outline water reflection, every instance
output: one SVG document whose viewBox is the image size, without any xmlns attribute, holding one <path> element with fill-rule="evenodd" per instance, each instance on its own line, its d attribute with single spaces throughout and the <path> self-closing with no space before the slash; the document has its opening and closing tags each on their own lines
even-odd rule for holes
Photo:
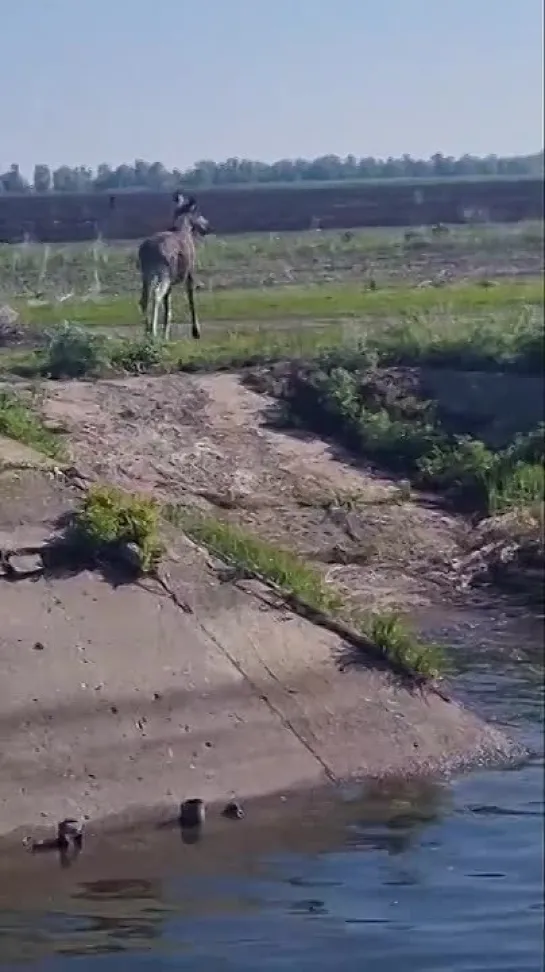
<svg viewBox="0 0 545 972">
<path fill-rule="evenodd" d="M 392 856 L 402 854 L 422 838 L 422 832 L 429 823 L 437 823 L 447 811 L 449 803 L 449 793 L 445 786 L 430 780 L 393 781 L 368 784 L 364 789 L 358 821 L 348 828 L 347 845 L 356 848 L 369 848 L 385 852 Z"/>
<path fill-rule="evenodd" d="M 78 956 L 131 951 L 136 948 L 150 949 L 161 939 L 165 908 L 162 898 L 162 883 L 159 879 L 154 881 L 140 880 L 99 881 L 86 883 L 73 889 L 70 901 L 62 901 L 62 911 L 56 909 L 40 913 L 36 912 L 1 914 L 0 954 L 5 961 L 37 959 L 52 952 L 64 955 Z"/>
<path fill-rule="evenodd" d="M 341 801 L 327 797 L 320 806 L 314 801 L 303 807 L 299 819 L 290 819 L 288 841 L 285 830 L 260 835 L 261 852 L 258 856 L 253 845 L 254 832 L 241 833 L 239 855 L 215 864 L 215 842 L 202 848 L 212 867 L 212 876 L 200 858 L 201 848 L 194 848 L 193 858 L 183 860 L 182 872 L 148 878 L 136 877 L 82 880 L 71 887 L 68 896 L 55 901 L 58 910 L 51 911 L 4 914 L 0 922 L 0 950 L 7 961 L 37 959 L 52 952 L 68 957 L 164 950 L 165 938 L 174 937 L 179 943 L 181 931 L 188 922 L 187 934 L 206 918 L 206 922 L 247 922 L 262 914 L 264 909 L 285 911 L 286 916 L 324 918 L 330 913 L 324 893 L 343 886 L 342 869 L 337 878 L 317 879 L 308 875 L 309 860 L 327 860 L 328 855 L 339 855 L 338 860 L 367 852 L 390 857 L 401 856 L 420 841 L 427 825 L 438 822 L 449 808 L 448 788 L 430 781 L 398 781 L 369 784 L 361 790 L 346 790 Z M 407 869 L 393 874 L 383 886 L 407 886 L 416 880 Z M 161 842 L 174 840 L 175 833 L 161 835 Z M 249 840 L 250 854 L 244 854 L 245 841 Z M 216 843 L 225 842 L 225 836 L 219 833 Z M 177 931 L 172 935 L 173 921 Z"/>
<path fill-rule="evenodd" d="M 206 831 L 198 845 L 183 845 L 176 831 L 161 830 L 144 842 L 129 841 L 117 857 L 107 845 L 96 863 L 84 853 L 72 870 L 47 874 L 42 900 L 33 904 L 22 896 L 0 915 L 0 951 L 5 969 L 26 967 L 41 972 L 116 972 L 127 969 L 224 970 L 284 970 L 397 972 L 404 968 L 427 972 L 537 972 L 542 968 L 543 804 L 543 761 L 541 744 L 543 688 L 538 655 L 531 649 L 522 650 L 511 626 L 502 620 L 495 629 L 487 619 L 489 640 L 472 660 L 466 630 L 450 632 L 460 663 L 459 683 L 470 698 L 500 722 L 512 724 L 534 745 L 537 755 L 520 766 L 479 772 L 446 784 L 429 780 L 391 781 L 347 788 L 335 800 L 314 798 L 272 814 L 249 813 L 242 827 Z M 471 629 L 475 638 L 485 643 L 484 619 Z"/>
</svg>

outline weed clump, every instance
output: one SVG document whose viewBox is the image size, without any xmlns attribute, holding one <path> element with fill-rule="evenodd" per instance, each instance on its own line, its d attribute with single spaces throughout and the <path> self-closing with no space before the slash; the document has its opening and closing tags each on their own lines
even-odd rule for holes
<svg viewBox="0 0 545 972">
<path fill-rule="evenodd" d="M 439 645 L 421 642 L 410 629 L 405 621 L 393 611 L 380 614 L 372 615 L 369 620 L 363 620 L 360 625 L 362 629 L 390 662 L 416 672 L 426 677 L 434 678 L 444 671 L 446 664 L 444 654 Z"/>
<path fill-rule="evenodd" d="M 91 488 L 73 518 L 68 538 L 74 548 L 81 551 L 84 559 L 113 561 L 134 569 L 137 573 L 150 574 L 156 570 L 163 552 L 163 547 L 159 535 L 160 509 L 152 499 L 129 494 L 115 487 L 97 486 Z"/>
<path fill-rule="evenodd" d="M 132 374 L 140 374 L 159 369 L 164 369 L 168 363 L 166 345 L 147 337 L 141 339 L 118 342 L 112 349 L 109 358 L 110 367 L 115 371 L 122 371 Z"/>
</svg>

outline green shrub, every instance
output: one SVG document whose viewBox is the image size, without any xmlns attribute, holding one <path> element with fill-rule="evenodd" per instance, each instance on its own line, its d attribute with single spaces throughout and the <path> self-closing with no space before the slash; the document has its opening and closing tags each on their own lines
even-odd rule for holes
<svg viewBox="0 0 545 972">
<path fill-rule="evenodd" d="M 472 494 L 479 505 L 485 501 L 488 494 L 488 485 L 498 463 L 498 455 L 492 452 L 479 440 L 466 436 L 457 436 L 451 443 L 447 440 L 440 445 L 434 445 L 430 452 L 423 454 L 416 462 L 423 484 L 432 485 L 438 489 L 452 490 L 460 494 Z"/>
<path fill-rule="evenodd" d="M 293 367 L 280 391 L 284 423 L 302 424 L 343 443 L 356 453 L 377 461 L 390 470 L 409 476 L 416 485 L 448 492 L 450 496 L 483 512 L 491 512 L 541 500 L 543 491 L 544 424 L 526 434 L 519 436 L 504 450 L 494 452 L 481 441 L 470 436 L 453 434 L 442 425 L 436 408 L 431 402 L 420 400 L 416 394 L 397 385 L 395 375 L 387 380 L 380 370 L 362 367 L 361 362 L 366 360 L 365 354 L 352 352 L 352 358 L 345 355 L 344 366 L 340 366 L 338 354 L 323 356 L 317 364 Z"/>
<path fill-rule="evenodd" d="M 488 509 L 491 514 L 499 514 L 509 510 L 529 508 L 545 501 L 545 470 L 543 464 L 518 462 L 513 467 L 502 470 L 488 486 Z"/>
<path fill-rule="evenodd" d="M 113 370 L 119 370 L 135 374 L 140 374 L 164 367 L 168 364 L 167 349 L 166 345 L 147 337 L 141 339 L 119 342 L 113 347 L 110 356 L 110 364 Z"/>
<path fill-rule="evenodd" d="M 511 464 L 515 464 L 519 462 L 533 463 L 545 463 L 545 423 L 541 422 L 535 429 L 531 430 L 527 433 L 518 435 L 504 452 L 505 461 Z"/>
<path fill-rule="evenodd" d="M 99 335 L 93 333 L 85 328 L 67 323 L 53 333 L 46 349 L 43 369 L 48 376 L 54 379 L 71 378 L 79 378 L 99 375 L 107 366 L 109 361 L 108 352 L 108 341 Z"/>
</svg>

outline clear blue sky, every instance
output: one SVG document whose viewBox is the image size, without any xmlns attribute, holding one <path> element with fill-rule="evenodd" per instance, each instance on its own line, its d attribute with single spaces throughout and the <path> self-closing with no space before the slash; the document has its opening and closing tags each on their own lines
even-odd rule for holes
<svg viewBox="0 0 545 972">
<path fill-rule="evenodd" d="M 35 162 L 97 165 L 101 160 L 114 164 L 140 157 L 184 168 L 200 158 L 252 157 L 270 161 L 280 157 L 311 157 L 326 153 L 387 156 L 405 153 L 426 157 L 437 150 L 447 154 L 520 154 L 538 150 L 543 146 L 542 0 L 191 0 L 0 0 L 0 168 L 17 161 L 28 175 Z"/>
</svg>

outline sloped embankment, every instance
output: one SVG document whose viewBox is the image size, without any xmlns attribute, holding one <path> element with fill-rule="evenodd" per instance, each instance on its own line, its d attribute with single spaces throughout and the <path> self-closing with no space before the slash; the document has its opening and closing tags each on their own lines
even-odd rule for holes
<svg viewBox="0 0 545 972">
<path fill-rule="evenodd" d="M 88 475 L 133 491 L 149 492 L 164 502 L 188 502 L 256 532 L 259 536 L 294 550 L 322 568 L 326 577 L 362 603 L 364 609 L 425 604 L 437 596 L 460 549 L 465 529 L 457 518 L 402 491 L 394 479 L 352 463 L 348 454 L 309 433 L 277 429 L 268 421 L 275 401 L 244 386 L 236 375 L 225 374 L 204 376 L 175 375 L 88 383 L 76 382 L 50 383 L 44 407 L 49 418 L 66 428 L 74 462 Z"/>
<path fill-rule="evenodd" d="M 356 661 L 339 638 L 288 612 L 260 584 L 227 584 L 206 554 L 177 533 L 171 535 L 167 571 L 182 608 L 152 582 L 114 587 L 109 579 L 87 571 L 0 581 L 2 677 L 0 695 L 3 748 L 0 764 L 0 798 L 4 834 L 21 825 L 46 825 L 66 815 L 89 814 L 93 819 L 175 806 L 180 797 L 197 794 L 209 800 L 262 794 L 351 777 L 445 770 L 482 760 L 513 755 L 516 748 L 499 732 L 462 707 L 431 692 L 411 689 L 371 662 Z M 88 469 L 131 485 L 155 489 L 166 496 L 197 495 L 211 485 L 214 462 L 226 474 L 227 429 L 239 417 L 241 471 L 248 471 L 250 457 L 267 454 L 267 443 L 257 439 L 251 453 L 242 402 L 229 418 L 226 383 L 211 401 L 207 387 L 185 383 L 192 395 L 184 401 L 184 379 L 164 379 L 172 397 L 161 399 L 154 381 L 56 387 L 49 409 L 71 422 L 74 453 Z M 80 491 L 50 472 L 13 464 L 1 473 L 0 545 L 3 549 L 50 535 L 58 519 L 78 502 Z M 287 450 L 274 480 L 277 497 L 286 486 L 299 459 Z M 190 443 L 187 429 L 193 429 L 199 400 L 207 417 Z M 271 460 L 263 461 L 258 482 L 264 487 Z M 327 461 L 314 444 L 316 465 Z M 165 446 L 162 425 L 172 430 Z M 236 469 L 235 455 L 230 456 L 232 475 Z"/>
</svg>

